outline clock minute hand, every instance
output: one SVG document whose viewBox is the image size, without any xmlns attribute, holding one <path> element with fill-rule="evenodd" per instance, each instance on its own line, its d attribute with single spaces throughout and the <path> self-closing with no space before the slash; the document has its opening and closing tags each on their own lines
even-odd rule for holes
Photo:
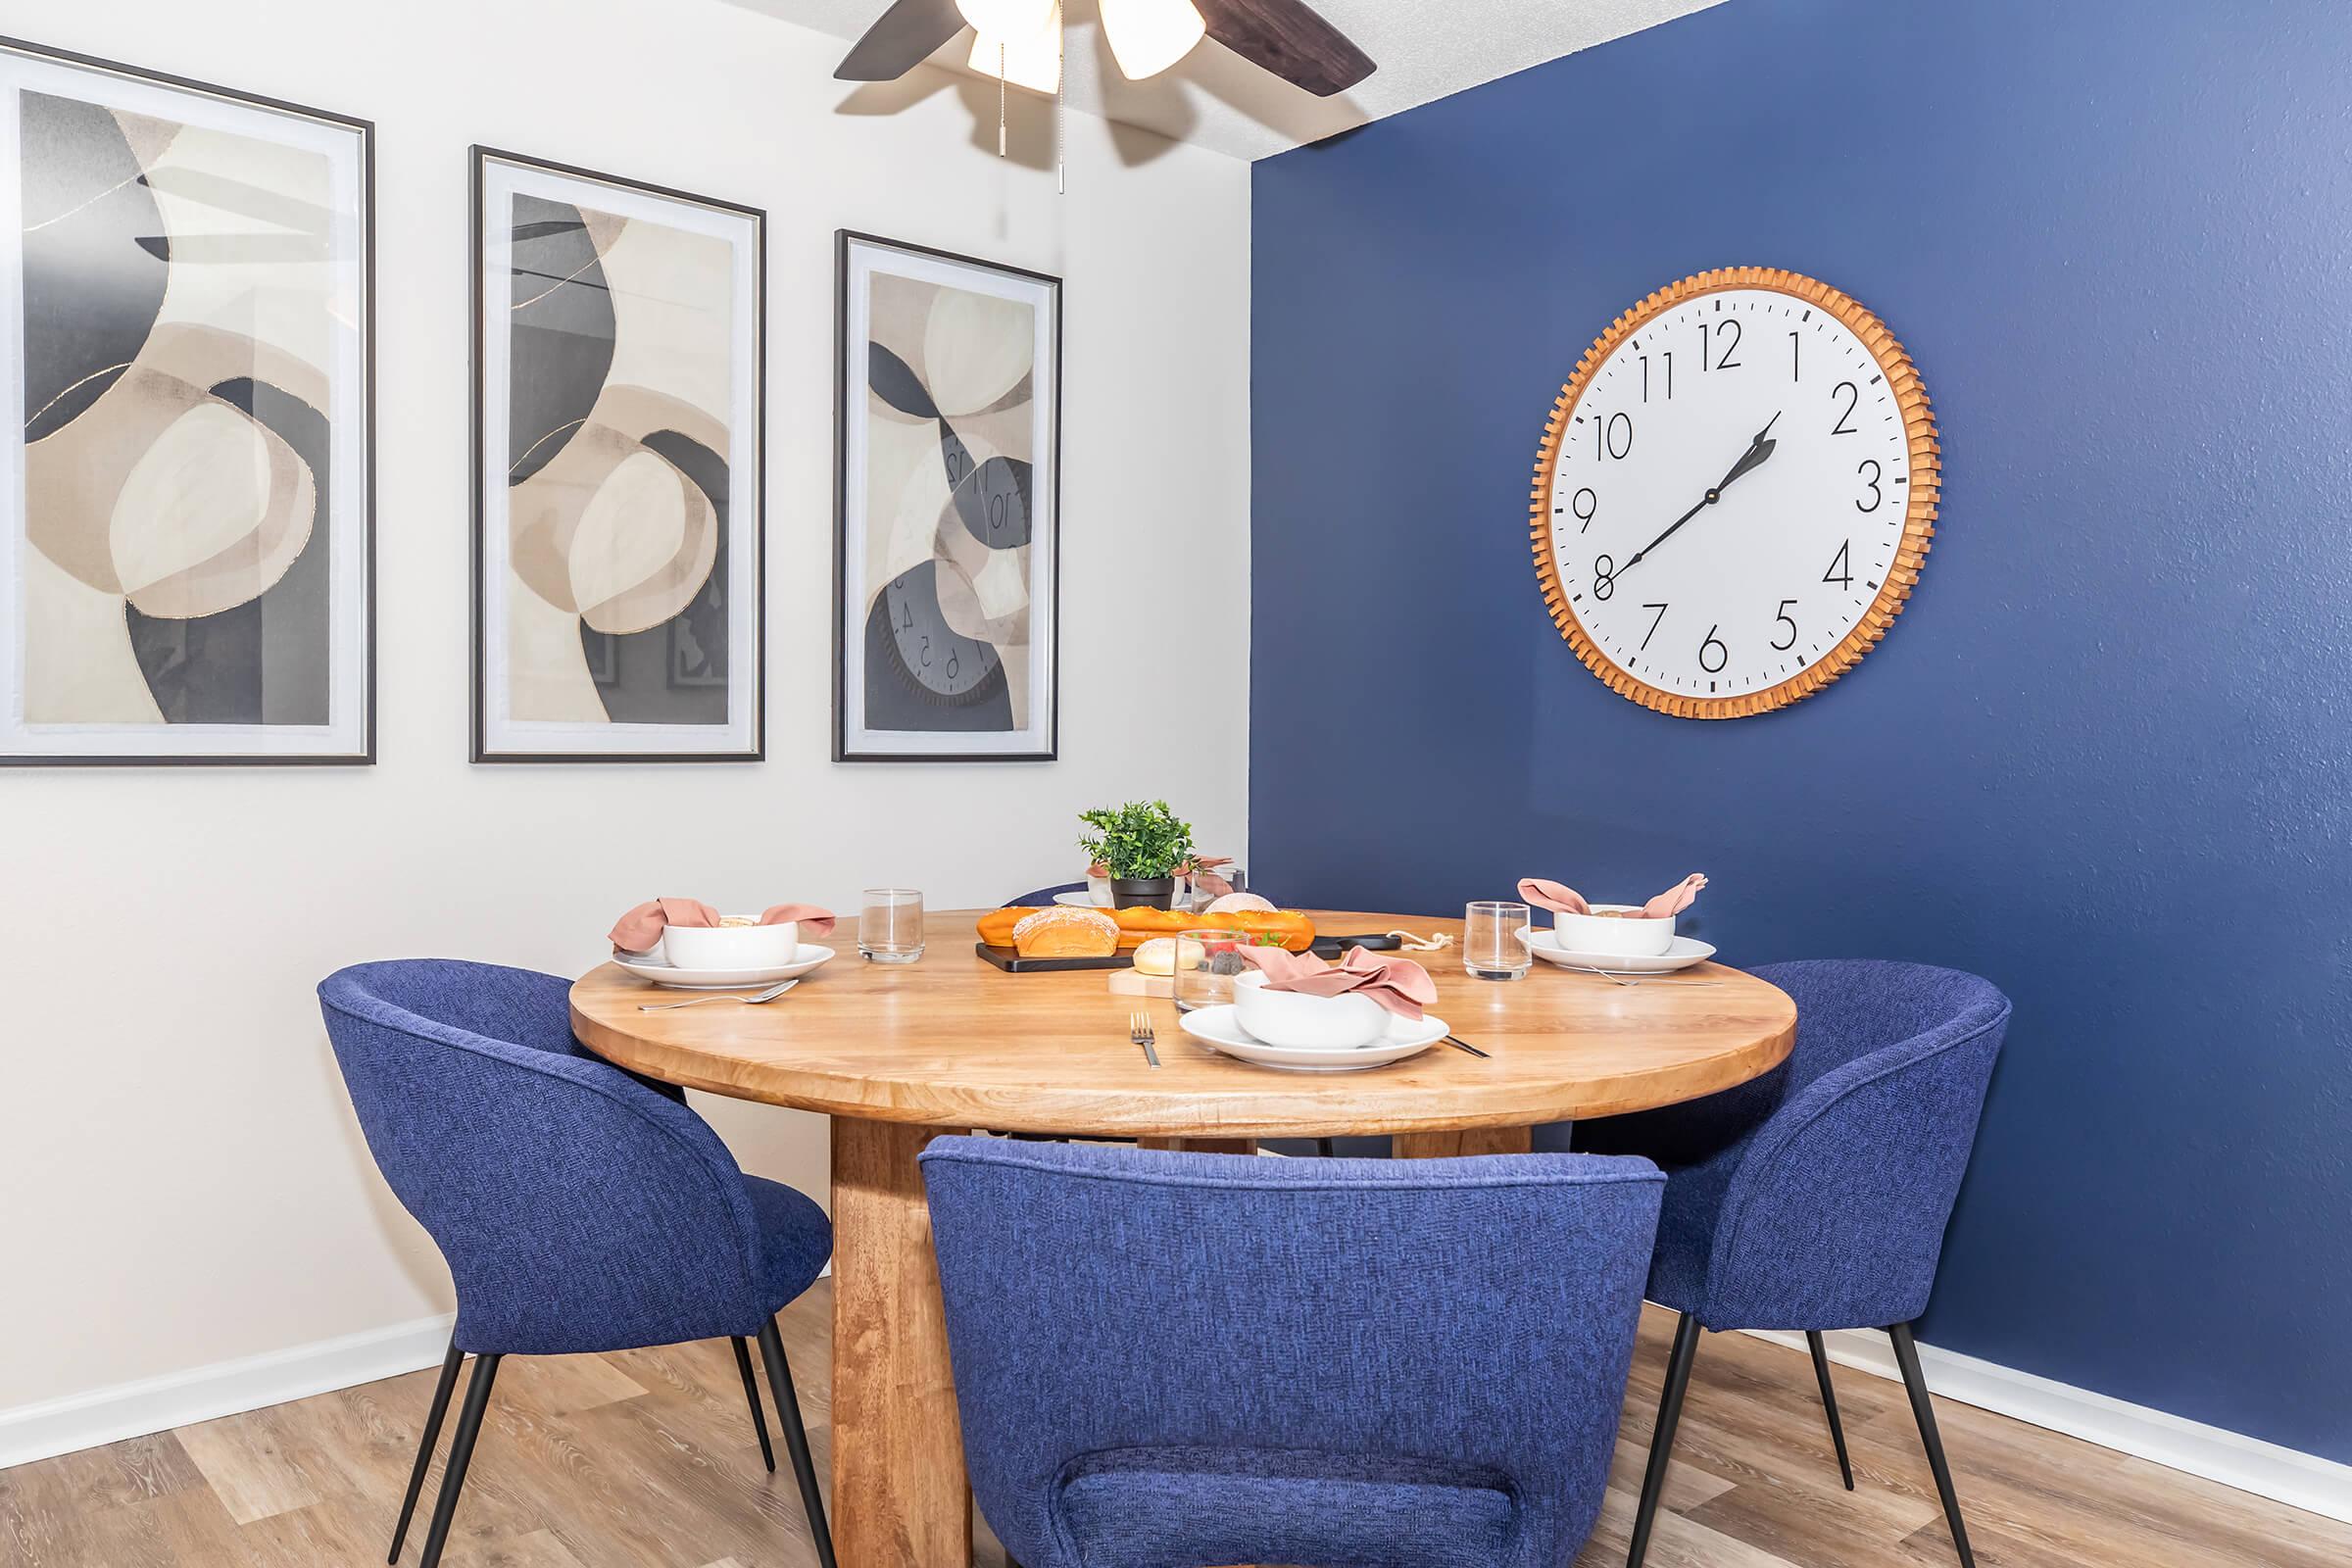
<svg viewBox="0 0 2352 1568">
<path fill-rule="evenodd" d="M 1708 495 L 1687 512 L 1662 533 L 1631 558 L 1611 575 L 1621 576 L 1662 544 L 1708 506 L 1715 499 L 1715 492 L 1710 491 Z"/>
</svg>

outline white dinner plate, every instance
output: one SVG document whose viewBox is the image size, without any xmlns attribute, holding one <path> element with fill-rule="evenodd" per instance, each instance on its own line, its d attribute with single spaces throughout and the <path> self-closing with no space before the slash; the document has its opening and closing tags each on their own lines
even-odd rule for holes
<svg viewBox="0 0 2352 1568">
<path fill-rule="evenodd" d="M 1677 935 L 1664 955 L 1643 956 L 1581 953 L 1564 948 L 1555 931 L 1539 929 L 1530 933 L 1528 944 L 1533 956 L 1567 968 L 1620 974 L 1663 974 L 1687 968 L 1711 958 L 1716 950 L 1708 944 Z"/>
<path fill-rule="evenodd" d="M 1388 1038 L 1370 1046 L 1341 1050 L 1318 1050 L 1273 1047 L 1258 1041 L 1242 1028 L 1233 1004 L 1215 1004 L 1181 1015 L 1184 1030 L 1214 1051 L 1255 1064 L 1295 1071 L 1343 1072 L 1363 1070 L 1400 1060 L 1424 1052 L 1446 1037 L 1449 1030 L 1442 1019 L 1426 1015 L 1419 1023 L 1393 1017 Z"/>
<path fill-rule="evenodd" d="M 724 990 L 767 985 L 804 976 L 835 956 L 835 951 L 828 947 L 805 943 L 798 946 L 794 961 L 786 964 L 737 969 L 681 970 L 657 958 L 614 956 L 614 964 L 634 976 L 667 988 L 693 990 Z"/>
<path fill-rule="evenodd" d="M 1058 893 L 1054 898 L 1054 904 L 1067 906 L 1091 908 L 1107 908 L 1111 906 L 1107 899 L 1099 899 L 1089 891 Z"/>
</svg>

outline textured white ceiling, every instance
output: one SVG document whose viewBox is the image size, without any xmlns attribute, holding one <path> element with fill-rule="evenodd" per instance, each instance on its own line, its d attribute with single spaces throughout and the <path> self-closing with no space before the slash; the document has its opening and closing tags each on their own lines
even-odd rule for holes
<svg viewBox="0 0 2352 1568">
<path fill-rule="evenodd" d="M 1095 0 L 1063 0 L 1070 29 L 1066 72 L 1068 103 L 1091 114 L 1254 161 L 1718 3 L 1722 0 L 1320 0 L 1316 8 L 1378 61 L 1381 69 L 1354 90 L 1332 100 L 1318 99 L 1267 74 L 1208 41 L 1172 72 L 1146 83 L 1126 82 L 1100 42 Z M 846 40 L 859 37 L 890 0 L 733 0 L 738 4 Z M 934 61 L 963 71 L 971 48 L 968 31 L 940 51 Z"/>
</svg>

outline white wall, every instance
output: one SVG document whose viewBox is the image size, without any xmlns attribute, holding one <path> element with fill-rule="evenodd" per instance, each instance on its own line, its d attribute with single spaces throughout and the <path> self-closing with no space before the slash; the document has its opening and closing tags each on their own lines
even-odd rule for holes
<svg viewBox="0 0 2352 1568">
<path fill-rule="evenodd" d="M 1122 131 L 1126 165 L 1100 121 L 1069 122 L 1069 181 L 994 157 L 994 95 L 929 73 L 876 115 L 840 113 L 839 42 L 712 0 L 95 1 L 13 12 L 0 31 L 373 120 L 377 127 L 379 758 L 372 769 L 0 771 L 0 1420 L 11 1407 L 421 1318 L 448 1304 L 440 1260 L 382 1186 L 356 1132 L 312 994 L 330 969 L 363 958 L 445 953 L 572 973 L 596 962 L 611 918 L 635 900 L 676 892 L 744 907 L 798 897 L 852 909 L 858 889 L 884 881 L 924 887 L 935 907 L 987 903 L 1073 872 L 1076 811 L 1105 801 L 1164 793 L 1221 852 L 1246 849 L 1249 176 L 1246 164 Z M 474 141 L 763 207 L 768 211 L 768 762 L 725 767 L 474 767 L 467 764 L 467 147 Z M 1066 276 L 1062 759 L 1056 765 L 850 769 L 829 762 L 834 232 L 846 225 Z M 795 1112 L 703 1102 L 750 1168 L 824 1192 L 823 1124 Z M 1230 673 L 1230 701 L 1173 707 L 1152 662 L 1178 649 L 1151 628 L 1164 610 L 1184 627 L 1183 650 Z M 1045 112 L 1033 99 L 1014 108 L 1037 142 Z"/>
</svg>

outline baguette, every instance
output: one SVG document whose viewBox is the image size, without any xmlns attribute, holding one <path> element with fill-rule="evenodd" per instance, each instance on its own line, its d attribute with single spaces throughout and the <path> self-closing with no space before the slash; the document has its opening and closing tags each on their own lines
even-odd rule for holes
<svg viewBox="0 0 2352 1568">
<path fill-rule="evenodd" d="M 1304 952 L 1314 943 L 1315 929 L 1311 919 L 1296 910 L 1197 913 L 1142 908 L 1100 910 L 1119 926 L 1118 951 L 1131 951 L 1150 939 L 1195 930 L 1228 930 L 1244 937 L 1274 937 L 1286 951 Z M 979 941 L 994 947 L 1015 947 L 1013 932 L 1024 918 L 1039 911 L 1031 907 L 998 909 L 982 916 L 978 923 Z"/>
</svg>

